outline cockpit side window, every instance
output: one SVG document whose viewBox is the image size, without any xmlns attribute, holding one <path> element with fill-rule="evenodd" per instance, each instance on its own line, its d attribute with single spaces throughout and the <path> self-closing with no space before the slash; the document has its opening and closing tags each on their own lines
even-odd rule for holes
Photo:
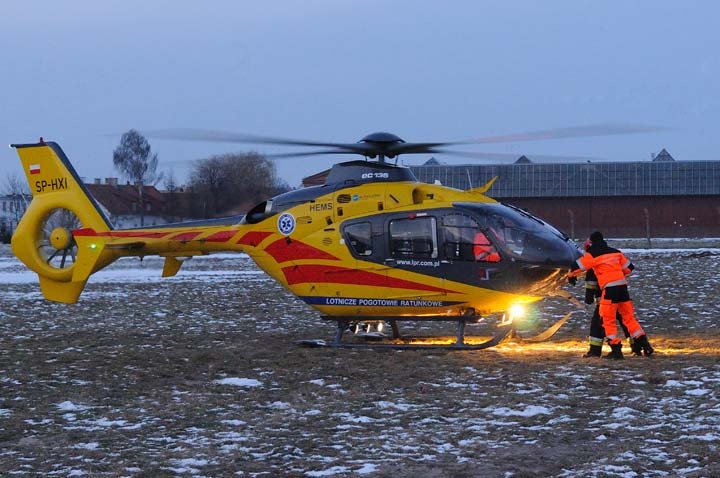
<svg viewBox="0 0 720 478">
<path fill-rule="evenodd" d="M 351 251 L 360 256 L 369 256 L 373 254 L 372 239 L 372 230 L 371 223 L 367 222 L 363 222 L 350 225 L 344 228 L 346 243 L 351 250 Z"/>
<path fill-rule="evenodd" d="M 392 220 L 389 225 L 390 233 L 390 250 L 393 257 L 438 258 L 437 229 L 436 221 L 434 217 L 416 217 L 414 218 L 400 219 Z"/>
<path fill-rule="evenodd" d="M 443 216 L 444 236 L 444 248 L 445 256 L 450 259 L 457 260 L 485 262 L 499 262 L 501 258 L 497 250 L 481 229 L 475 219 L 468 215 L 458 213 L 454 213 Z"/>
<path fill-rule="evenodd" d="M 526 219 L 518 214 L 514 215 L 506 214 L 496 214 L 488 217 L 487 221 L 489 230 L 496 238 L 514 253 L 522 256 L 532 232 L 540 229 L 539 225 L 532 223 L 530 219 Z"/>
</svg>

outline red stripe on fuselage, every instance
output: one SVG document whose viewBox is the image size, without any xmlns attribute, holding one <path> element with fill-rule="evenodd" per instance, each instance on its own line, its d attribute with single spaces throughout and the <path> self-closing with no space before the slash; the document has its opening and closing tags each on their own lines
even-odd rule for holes
<svg viewBox="0 0 720 478">
<path fill-rule="evenodd" d="M 264 239 L 273 234 L 274 233 L 269 232 L 257 231 L 250 231 L 243 235 L 236 243 L 255 247 L 259 245 Z"/>
<path fill-rule="evenodd" d="M 314 265 L 299 265 L 282 268 L 283 272 L 289 285 L 314 282 L 362 285 L 395 288 L 428 291 L 446 293 L 452 293 L 453 291 L 417 282 L 395 278 L 371 272 L 334 266 Z"/>
<path fill-rule="evenodd" d="M 108 237 L 121 237 L 125 238 L 129 237 L 136 238 L 150 238 L 157 239 L 166 237 L 170 232 L 142 232 L 120 231 L 114 231 L 98 232 L 91 228 L 84 228 L 82 229 L 73 230 L 73 235 L 77 237 L 87 236 Z"/>
<path fill-rule="evenodd" d="M 232 238 L 238 231 L 236 230 L 229 230 L 225 231 L 221 231 L 213 234 L 203 239 L 207 242 L 225 242 Z"/>
<path fill-rule="evenodd" d="M 188 241 L 193 239 L 197 237 L 197 236 L 201 234 L 201 231 L 193 231 L 189 232 L 186 232 L 180 233 L 170 238 L 170 240 L 184 241 Z"/>
<path fill-rule="evenodd" d="M 311 259 L 330 260 L 339 260 L 338 258 L 328 253 L 297 240 L 291 240 L 288 244 L 287 239 L 279 239 L 268 246 L 265 250 L 270 255 L 279 263 L 295 260 Z"/>
<path fill-rule="evenodd" d="M 77 229 L 72 231 L 73 236 L 78 237 L 88 237 L 97 236 L 97 234 L 95 230 L 91 228 L 80 228 L 82 229 Z"/>
</svg>

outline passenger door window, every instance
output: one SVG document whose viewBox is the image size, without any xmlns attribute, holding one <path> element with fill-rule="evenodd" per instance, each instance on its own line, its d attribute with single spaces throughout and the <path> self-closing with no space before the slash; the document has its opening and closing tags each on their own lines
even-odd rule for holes
<svg viewBox="0 0 720 478">
<path fill-rule="evenodd" d="M 393 257 L 438 258 L 437 227 L 435 217 L 416 217 L 414 218 L 400 219 L 392 220 L 389 225 L 390 233 L 390 250 Z"/>
<path fill-rule="evenodd" d="M 364 222 L 350 225 L 345 228 L 346 243 L 355 254 L 361 256 L 369 256 L 373 254 L 372 239 L 372 228 L 370 222 Z"/>
<path fill-rule="evenodd" d="M 453 214 L 446 215 L 443 219 L 444 233 L 444 251 L 447 258 L 455 260 L 486 262 L 500 262 L 500 256 L 496 249 L 481 230 L 477 222 L 471 217 L 465 214 Z"/>
</svg>

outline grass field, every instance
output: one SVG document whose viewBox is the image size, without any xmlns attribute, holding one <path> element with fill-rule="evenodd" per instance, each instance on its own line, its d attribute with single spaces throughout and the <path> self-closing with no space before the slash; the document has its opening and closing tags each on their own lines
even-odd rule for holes
<svg viewBox="0 0 720 478">
<path fill-rule="evenodd" d="M 718 251 L 626 251 L 639 268 L 630 288 L 639 316 L 658 352 L 652 359 L 634 358 L 619 362 L 583 359 L 589 313 L 577 313 L 552 341 L 535 345 L 506 344 L 479 352 L 306 349 L 293 344 L 301 338 L 332 338 L 334 328 L 255 268 L 245 256 L 224 255 L 191 260 L 175 278 L 161 281 L 159 260 L 123 260 L 94 276 L 78 304 L 70 306 L 43 301 L 34 278 L 5 249 L 0 249 L 0 476 L 370 476 L 374 477 L 677 476 L 720 476 L 720 287 Z M 551 301 L 537 309 L 547 322 L 572 306 Z M 430 324 L 417 332 L 453 333 L 453 325 Z M 569 290 L 580 296 L 582 287 Z"/>
</svg>

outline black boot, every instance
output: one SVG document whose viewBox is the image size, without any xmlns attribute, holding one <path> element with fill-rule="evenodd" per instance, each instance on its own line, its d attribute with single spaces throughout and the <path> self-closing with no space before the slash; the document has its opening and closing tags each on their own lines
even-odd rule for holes
<svg viewBox="0 0 720 478">
<path fill-rule="evenodd" d="M 620 344 L 611 344 L 611 352 L 602 358 L 609 359 L 621 360 L 625 358 L 624 357 L 621 348 L 622 350 L 622 343 L 618 343 Z"/>
<path fill-rule="evenodd" d="M 648 340 L 647 335 L 644 334 L 639 337 L 635 338 L 635 344 L 643 351 L 645 356 L 647 357 L 651 356 L 654 352 L 653 348 L 650 344 Z"/>
<path fill-rule="evenodd" d="M 585 358 L 588 358 L 601 357 L 601 353 L 602 347 L 601 345 L 590 345 L 589 348 L 588 352 L 587 352 L 581 357 Z"/>
<path fill-rule="evenodd" d="M 640 342 L 636 339 L 631 338 L 630 341 L 631 350 L 633 355 L 638 357 L 642 356 L 642 347 Z"/>
</svg>

